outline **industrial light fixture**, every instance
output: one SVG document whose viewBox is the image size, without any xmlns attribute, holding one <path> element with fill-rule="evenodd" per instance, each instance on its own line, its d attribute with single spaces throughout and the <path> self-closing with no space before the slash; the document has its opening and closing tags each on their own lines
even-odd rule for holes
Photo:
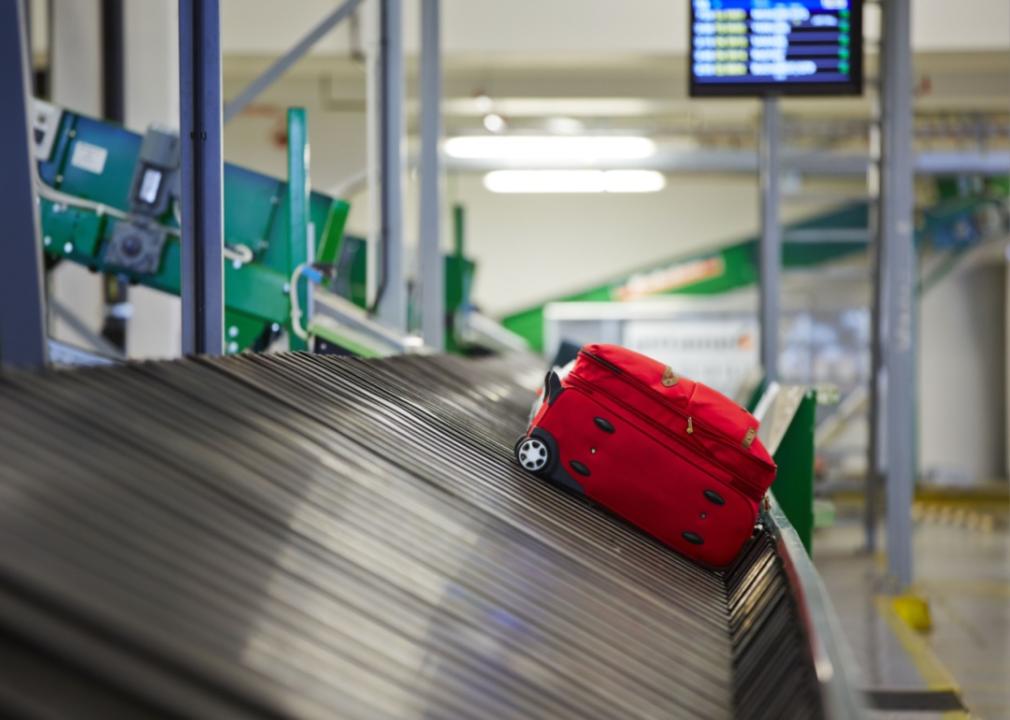
<svg viewBox="0 0 1010 720">
<path fill-rule="evenodd" d="M 485 93 L 480 93 L 474 97 L 474 103 L 479 113 L 484 114 L 491 112 L 493 105 L 492 99 Z"/>
<path fill-rule="evenodd" d="M 485 188 L 496 193 L 640 193 L 657 192 L 665 187 L 665 178 L 660 172 L 649 170 L 582 170 L 498 170 L 487 173 L 484 178 Z"/>
<path fill-rule="evenodd" d="M 607 135 L 554 136 L 507 135 L 503 136 L 455 136 L 445 142 L 445 151 L 448 156 L 459 159 L 488 160 L 511 162 L 591 164 L 602 161 L 631 160 L 647 158 L 655 153 L 656 147 L 652 140 L 644 137 Z"/>
<path fill-rule="evenodd" d="M 483 124 L 486 130 L 492 133 L 502 133 L 507 127 L 506 120 L 500 115 L 496 113 L 487 113 L 483 119 Z"/>
</svg>

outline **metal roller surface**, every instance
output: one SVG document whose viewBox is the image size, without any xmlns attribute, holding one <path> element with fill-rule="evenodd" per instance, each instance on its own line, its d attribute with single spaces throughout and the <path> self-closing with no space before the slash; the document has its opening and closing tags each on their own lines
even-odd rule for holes
<svg viewBox="0 0 1010 720">
<path fill-rule="evenodd" d="M 531 396 L 516 379 L 526 370 L 513 360 L 407 356 L 375 361 L 281 353 L 0 377 L 0 665 L 0 715 L 74 717 L 526 718 L 817 717 L 823 714 L 810 656 L 773 540 L 761 533 L 725 574 L 699 568 L 600 509 L 522 472 L 512 460 L 512 443 L 526 425 Z"/>
</svg>

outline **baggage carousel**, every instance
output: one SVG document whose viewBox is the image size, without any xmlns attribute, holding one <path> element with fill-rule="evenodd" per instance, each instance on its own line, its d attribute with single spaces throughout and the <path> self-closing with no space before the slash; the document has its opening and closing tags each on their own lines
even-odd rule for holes
<svg viewBox="0 0 1010 720">
<path fill-rule="evenodd" d="M 722 574 L 701 569 L 584 500 L 523 473 L 512 460 L 513 441 L 524 428 L 539 371 L 518 357 L 471 360 L 446 356 L 405 356 L 373 361 L 304 354 L 238 356 L 0 376 L 0 715 L 5 717 L 536 718 L 853 718 L 859 710 L 832 651 L 830 612 L 818 600 L 819 582 L 780 516 L 769 516 L 736 563 Z"/>
</svg>

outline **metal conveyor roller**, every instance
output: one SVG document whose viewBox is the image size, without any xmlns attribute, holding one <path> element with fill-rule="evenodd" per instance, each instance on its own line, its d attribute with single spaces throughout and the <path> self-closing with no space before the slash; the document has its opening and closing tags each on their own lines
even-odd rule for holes
<svg viewBox="0 0 1010 720">
<path fill-rule="evenodd" d="M 826 711 L 796 603 L 773 536 L 762 532 L 726 574 L 703 571 L 603 511 L 521 472 L 512 461 L 511 444 L 525 425 L 531 395 L 515 379 L 527 369 L 517 360 L 407 356 L 375 361 L 282 353 L 0 377 L 0 666 L 0 714 L 79 717 L 530 718 L 819 717 Z"/>
</svg>

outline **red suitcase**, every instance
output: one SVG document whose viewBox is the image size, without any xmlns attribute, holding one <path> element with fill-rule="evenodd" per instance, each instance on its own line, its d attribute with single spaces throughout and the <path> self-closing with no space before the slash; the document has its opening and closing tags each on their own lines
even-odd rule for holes
<svg viewBox="0 0 1010 720">
<path fill-rule="evenodd" d="M 542 398 L 526 434 L 516 442 L 515 455 L 521 467 L 589 497 L 680 552 L 704 564 L 718 568 L 730 564 L 752 533 L 762 499 L 775 477 L 776 466 L 756 435 L 759 423 L 752 415 L 715 390 L 683 377 L 653 359 L 618 346 L 600 344 L 583 346 L 571 371 L 563 378 L 553 371 L 548 373 Z"/>
</svg>

